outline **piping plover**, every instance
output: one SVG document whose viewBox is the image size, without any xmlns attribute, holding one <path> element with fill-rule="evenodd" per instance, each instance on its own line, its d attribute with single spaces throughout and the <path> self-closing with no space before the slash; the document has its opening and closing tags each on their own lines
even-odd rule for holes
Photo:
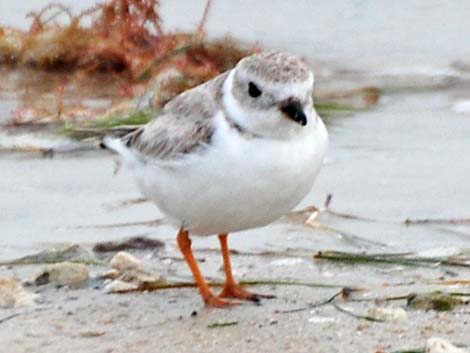
<svg viewBox="0 0 470 353">
<path fill-rule="evenodd" d="M 194 276 L 203 299 L 208 306 L 223 307 L 233 304 L 223 298 L 258 300 L 262 296 L 246 291 L 233 279 L 227 243 L 227 233 L 266 225 L 293 209 L 310 190 L 322 164 L 329 143 L 326 128 L 314 109 L 312 96 L 314 75 L 302 59 L 291 54 L 280 52 L 263 52 L 244 58 L 231 70 L 172 99 L 151 122 L 120 139 L 106 137 L 103 142 L 106 147 L 119 153 L 133 171 L 142 194 L 154 203 L 178 229 L 177 242 Z M 190 235 L 219 235 L 227 283 L 218 297 L 214 295 L 202 276 L 191 250 Z"/>
</svg>

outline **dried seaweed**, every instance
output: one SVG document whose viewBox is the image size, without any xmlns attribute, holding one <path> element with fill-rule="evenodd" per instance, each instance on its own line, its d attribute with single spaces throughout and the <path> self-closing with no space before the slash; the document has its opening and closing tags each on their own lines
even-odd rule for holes
<svg viewBox="0 0 470 353">
<path fill-rule="evenodd" d="M 158 0 L 112 0 L 107 2 L 93 6 L 76 15 L 68 7 L 53 2 L 37 12 L 31 12 L 28 16 L 32 18 L 32 23 L 28 32 L 15 32 L 20 44 L 16 53 L 9 53 L 10 60 L 15 59 L 17 63 L 47 70 L 68 70 L 82 69 L 88 71 L 102 71 L 131 72 L 158 53 L 173 40 L 172 36 L 164 36 L 161 19 L 158 12 Z M 10 33 L 4 33 L 0 40 L 8 40 Z M 89 19 L 89 25 L 85 24 L 84 19 Z M 5 55 L 0 51 L 0 58 Z"/>
<path fill-rule="evenodd" d="M 413 253 L 386 253 L 378 254 L 356 253 L 337 251 L 320 251 L 313 256 L 316 260 L 324 260 L 354 264 L 380 264 L 397 265 L 419 267 L 432 267 L 440 266 L 459 267 L 470 268 L 470 259 L 457 256 L 441 257 L 425 257 L 413 256 Z"/>
<path fill-rule="evenodd" d="M 238 43 L 227 39 L 212 43 L 206 43 L 204 26 L 209 13 L 211 1 L 207 1 L 204 13 L 195 33 L 165 33 L 158 9 L 159 0 L 110 0 L 84 10 L 80 13 L 74 15 L 69 7 L 53 2 L 37 12 L 31 12 L 28 16 L 33 19 L 28 32 L 0 26 L 0 62 L 11 62 L 40 69 L 65 71 L 70 72 L 77 70 L 89 73 L 100 71 L 122 73 L 126 74 L 128 78 L 137 79 L 149 78 L 163 69 L 171 62 L 171 66 L 182 70 L 191 77 L 214 76 L 231 67 L 241 58 L 254 50 L 242 50 Z"/>
<path fill-rule="evenodd" d="M 83 123 L 66 123 L 64 127 L 64 133 L 69 137 L 80 140 L 91 137 L 102 137 L 105 135 L 110 135 L 119 136 L 124 135 L 129 132 L 136 129 L 136 127 L 146 123 L 152 119 L 155 113 L 151 111 L 140 111 L 133 111 L 123 114 L 115 114 L 98 119 L 87 121 Z"/>
<path fill-rule="evenodd" d="M 111 252 L 122 251 L 131 249 L 133 250 L 137 250 L 158 249 L 164 247 L 165 244 L 161 241 L 157 239 L 152 239 L 147 237 L 141 236 L 137 236 L 119 241 L 113 241 L 101 242 L 94 245 L 93 251 L 98 252 Z"/>
<path fill-rule="evenodd" d="M 433 291 L 435 292 L 416 294 L 418 293 L 413 293 L 408 295 L 407 302 L 407 307 L 420 310 L 452 311 L 456 305 L 460 305 L 466 303 L 461 299 L 454 295 L 440 291 Z"/>
</svg>

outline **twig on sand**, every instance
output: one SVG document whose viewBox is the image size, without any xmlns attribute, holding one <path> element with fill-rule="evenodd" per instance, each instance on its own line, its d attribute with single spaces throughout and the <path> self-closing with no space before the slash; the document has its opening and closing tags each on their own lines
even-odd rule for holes
<svg viewBox="0 0 470 353">
<path fill-rule="evenodd" d="M 330 214 L 338 217 L 370 222 L 376 222 L 376 220 L 355 215 L 337 212 L 330 209 L 331 200 L 333 195 L 329 194 L 326 198 L 323 207 L 319 208 L 315 206 L 310 206 L 302 210 L 292 212 L 281 218 L 281 221 L 285 221 L 293 223 L 301 223 L 303 226 L 315 229 L 319 229 L 336 235 L 341 239 L 354 247 L 361 248 L 373 246 L 387 247 L 387 244 L 371 240 L 366 239 L 360 236 L 334 228 L 316 221 L 316 220 L 320 214 Z"/>
<path fill-rule="evenodd" d="M 250 286 L 261 285 L 287 286 L 301 286 L 313 288 L 344 288 L 344 285 L 333 284 L 329 284 L 314 282 L 307 282 L 291 280 L 270 280 L 256 279 L 254 280 L 244 280 L 240 281 L 241 286 L 242 285 Z"/>
<path fill-rule="evenodd" d="M 214 328 L 220 328 L 224 327 L 237 325 L 240 322 L 236 321 L 224 321 L 222 322 L 215 322 L 211 324 L 210 324 L 206 327 L 211 329 Z"/>
<path fill-rule="evenodd" d="M 369 321 L 378 322 L 384 322 L 385 320 L 366 314 L 359 314 L 343 307 L 339 305 L 336 301 L 337 297 L 349 298 L 350 294 L 353 292 L 359 291 L 360 289 L 345 287 L 333 295 L 325 300 L 309 305 L 305 307 L 295 309 L 281 310 L 276 311 L 276 313 L 294 313 L 315 308 L 322 306 L 328 305 L 332 305 L 335 309 L 339 311 L 355 318 Z"/>
<path fill-rule="evenodd" d="M 429 218 L 421 219 L 416 219 L 408 218 L 402 222 L 406 225 L 413 225 L 434 224 L 444 224 L 457 225 L 461 225 L 470 224 L 470 218 L 461 218 L 439 219 L 433 219 Z"/>
<path fill-rule="evenodd" d="M 318 302 L 307 305 L 308 306 L 292 309 L 280 310 L 276 310 L 275 313 L 283 313 L 281 314 L 290 313 L 294 313 L 309 310 L 330 304 L 336 299 L 340 296 L 344 297 L 348 297 L 352 292 L 361 291 L 364 289 L 357 288 L 343 287 L 343 288 L 330 297 L 324 300 L 322 300 Z"/>
<path fill-rule="evenodd" d="M 205 36 L 205 25 L 207 21 L 212 1 L 211 0 L 207 0 L 205 8 L 199 24 L 197 28 L 195 38 L 196 36 L 196 42 L 201 43 L 202 43 L 203 40 Z"/>
<path fill-rule="evenodd" d="M 470 279 L 453 279 L 451 280 L 440 280 L 436 282 L 437 284 L 452 285 L 470 285 Z"/>
<path fill-rule="evenodd" d="M 143 203 L 149 202 L 149 200 L 143 197 L 139 197 L 137 198 L 129 199 L 113 203 L 105 204 L 104 207 L 109 210 L 113 210 L 127 207 Z"/>
<path fill-rule="evenodd" d="M 30 154 L 35 156 L 39 156 L 43 158 L 53 158 L 56 151 L 52 148 L 39 147 L 35 146 L 15 146 L 11 147 L 0 147 L 0 152 L 3 153 L 19 153 Z"/>
<path fill-rule="evenodd" d="M 328 194 L 324 202 L 324 206 L 320 210 L 324 212 L 341 218 L 357 220 L 372 222 L 377 222 L 377 220 L 372 218 L 347 213 L 339 212 L 331 209 L 330 206 L 333 196 L 332 194 Z"/>
<path fill-rule="evenodd" d="M 9 320 L 21 315 L 21 313 L 15 313 L 13 314 L 12 314 L 1 319 L 0 320 L 0 324 L 1 324 Z"/>
<path fill-rule="evenodd" d="M 163 219 L 155 219 L 157 220 L 143 221 L 129 222 L 110 224 L 92 225 L 88 225 L 74 226 L 73 229 L 83 229 L 92 228 L 97 229 L 118 228 L 124 227 L 143 226 L 147 226 L 151 227 L 158 226 L 162 225 L 164 223 Z"/>
<path fill-rule="evenodd" d="M 440 266 L 461 267 L 470 268 L 470 262 L 458 258 L 450 257 L 421 257 L 411 256 L 413 253 L 399 253 L 377 254 L 356 253 L 336 251 L 320 251 L 314 255 L 314 259 L 325 260 L 358 264 L 386 264 L 421 267 L 433 267 Z"/>
<path fill-rule="evenodd" d="M 440 226 L 432 227 L 436 230 L 445 233 L 453 235 L 461 239 L 468 240 L 470 237 L 470 231 L 462 231 L 455 229 L 451 229 L 452 225 L 448 225 L 450 226 L 442 227 L 444 226 Z"/>
<path fill-rule="evenodd" d="M 277 250 L 252 251 L 240 250 L 234 249 L 230 249 L 231 256 L 232 255 L 246 256 L 253 257 L 280 257 L 303 258 L 309 258 L 312 250 L 307 248 L 287 248 L 289 249 L 276 251 Z M 213 248 L 198 248 L 197 251 L 199 253 L 211 253 L 220 254 L 220 250 Z"/>
<path fill-rule="evenodd" d="M 384 322 L 387 320 L 380 319 L 370 315 L 365 315 L 356 313 L 350 310 L 340 306 L 337 303 L 333 302 L 332 305 L 335 309 L 343 313 L 358 319 L 361 319 L 374 322 Z"/>
<path fill-rule="evenodd" d="M 346 219 L 368 222 L 386 222 L 374 218 L 341 212 L 334 210 L 330 207 L 333 196 L 332 194 L 328 194 L 322 207 L 310 206 L 298 211 L 292 212 L 285 216 L 286 219 L 290 221 L 301 221 L 307 224 L 314 224 L 313 220 L 317 219 L 320 214 L 327 214 Z M 470 218 L 464 218 L 452 218 L 444 219 L 446 218 L 438 219 L 428 218 L 418 219 L 408 218 L 400 223 L 407 225 L 470 225 Z M 445 231 L 458 233 L 458 235 L 470 235 L 468 234 L 448 229 L 442 229 Z"/>
<path fill-rule="evenodd" d="M 330 206 L 333 198 L 333 194 L 328 194 L 325 199 L 324 203 L 322 207 L 310 206 L 300 210 L 289 213 L 286 217 L 292 220 L 299 219 L 306 219 L 305 222 L 309 222 L 317 218 L 320 214 L 324 213 L 333 215 L 341 218 L 357 220 L 371 222 L 377 222 L 378 220 L 372 218 L 351 214 L 336 211 L 331 209 Z"/>
<path fill-rule="evenodd" d="M 337 235 L 341 239 L 347 243 L 357 248 L 366 248 L 372 246 L 378 246 L 383 248 L 388 247 L 387 244 L 376 241 L 366 239 L 360 236 L 334 228 L 324 224 L 316 222 L 310 222 L 305 222 L 305 226 L 326 231 L 327 232 Z"/>
<path fill-rule="evenodd" d="M 150 282 L 142 282 L 136 287 L 129 288 L 118 290 L 112 293 L 121 293 L 136 292 L 153 291 L 183 288 L 192 288 L 197 287 L 196 283 L 191 281 L 185 282 L 173 282 L 154 281 Z M 313 288 L 344 288 L 344 286 L 333 284 L 327 284 L 312 282 L 305 282 L 289 280 L 275 280 L 256 279 L 252 280 L 243 280 L 239 283 L 244 286 L 268 285 L 275 286 L 301 286 Z M 225 283 L 215 281 L 208 284 L 212 287 L 223 287 Z"/>
</svg>

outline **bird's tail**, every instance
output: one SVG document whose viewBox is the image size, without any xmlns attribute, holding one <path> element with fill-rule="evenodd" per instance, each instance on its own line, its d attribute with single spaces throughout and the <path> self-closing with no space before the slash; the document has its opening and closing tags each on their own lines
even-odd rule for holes
<svg viewBox="0 0 470 353">
<path fill-rule="evenodd" d="M 128 147 L 126 145 L 122 139 L 114 137 L 109 136 L 105 136 L 100 143 L 100 147 L 104 149 L 108 149 L 115 152 L 120 155 L 123 161 L 128 164 L 132 166 L 138 163 L 142 162 L 138 155 Z"/>
</svg>

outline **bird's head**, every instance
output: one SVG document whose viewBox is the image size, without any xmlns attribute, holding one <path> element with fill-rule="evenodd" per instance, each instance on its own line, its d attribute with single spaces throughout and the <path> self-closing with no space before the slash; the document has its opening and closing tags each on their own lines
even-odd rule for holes
<svg viewBox="0 0 470 353">
<path fill-rule="evenodd" d="M 264 136 L 278 138 L 287 138 L 295 135 L 315 122 L 316 116 L 313 106 L 313 89 L 314 77 L 312 72 L 302 59 L 292 54 L 281 52 L 262 52 L 242 59 L 230 73 L 224 87 L 224 103 L 228 116 L 242 127 L 250 132 Z"/>
</svg>

